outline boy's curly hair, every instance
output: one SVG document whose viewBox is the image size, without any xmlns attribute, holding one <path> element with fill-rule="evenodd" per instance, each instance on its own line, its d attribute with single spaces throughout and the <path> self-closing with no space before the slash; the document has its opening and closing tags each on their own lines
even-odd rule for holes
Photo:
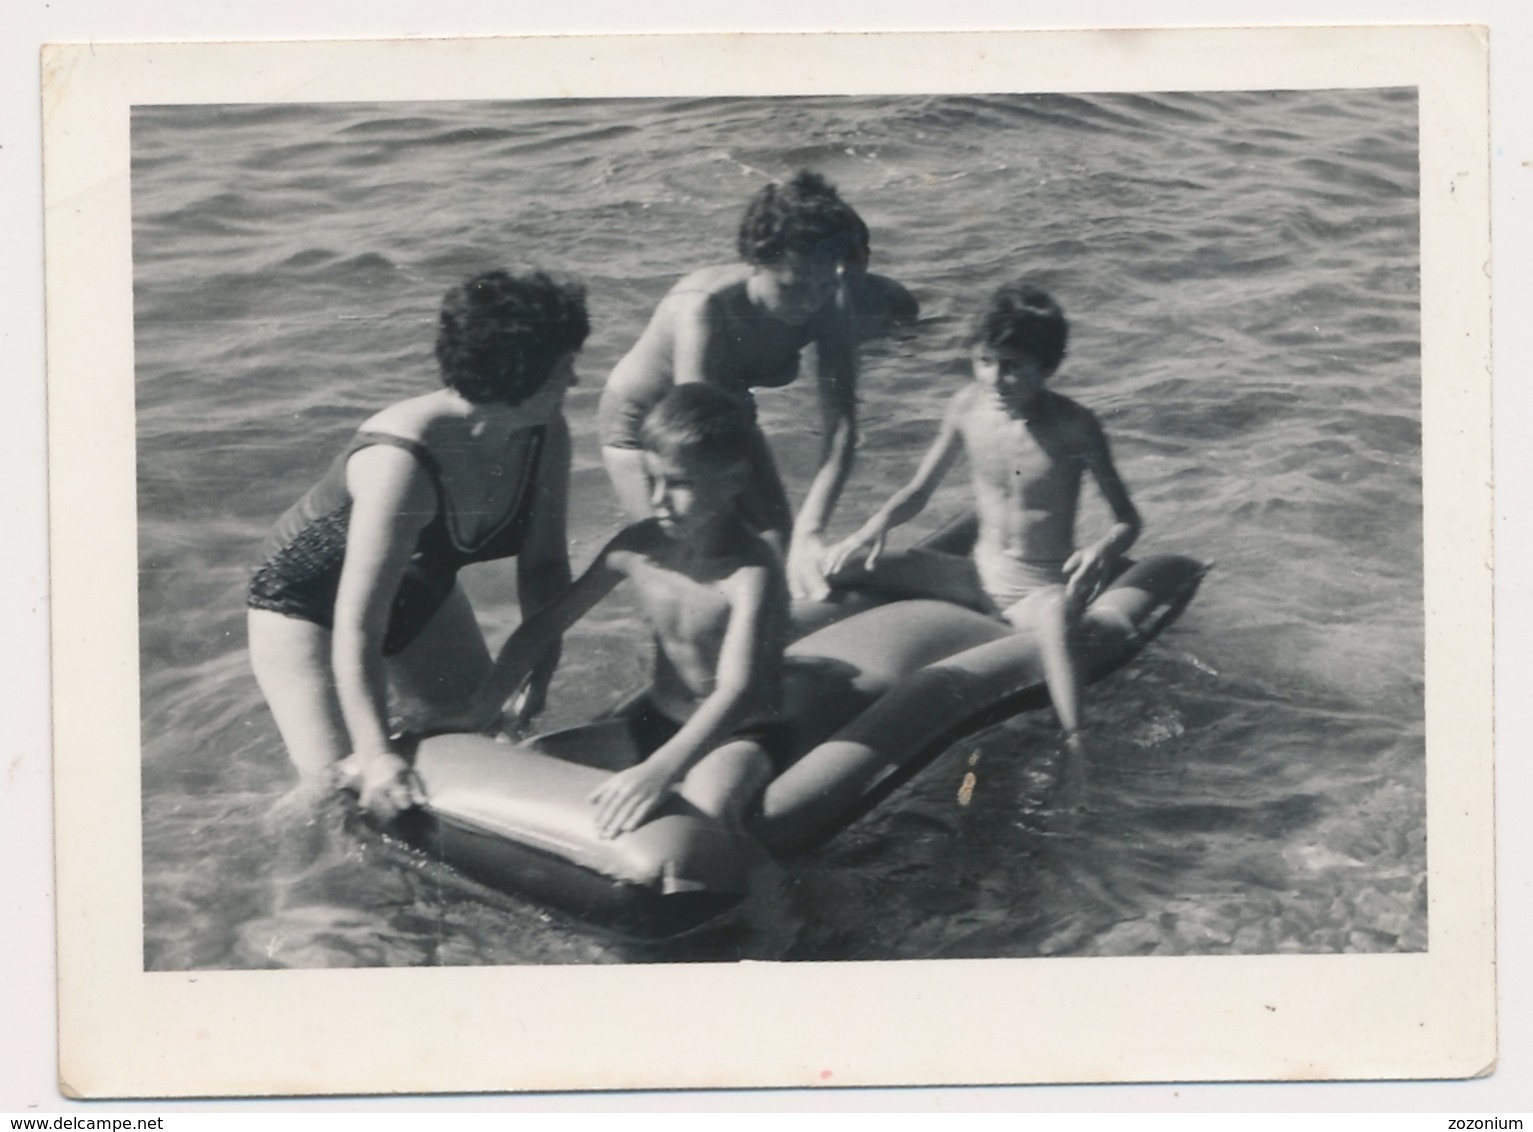
<svg viewBox="0 0 1533 1132">
<path fill-rule="evenodd" d="M 737 252 L 746 263 L 764 267 L 778 262 L 792 252 L 811 258 L 822 258 L 861 269 L 866 269 L 870 254 L 869 229 L 857 212 L 842 200 L 834 186 L 818 173 L 802 169 L 786 184 L 768 183 L 748 204 L 737 235 Z"/>
<path fill-rule="evenodd" d="M 1048 373 L 1053 373 L 1065 356 L 1069 330 L 1068 323 L 1061 308 L 1047 292 L 1026 282 L 1016 281 L 1000 286 L 972 320 L 968 341 L 970 346 L 983 345 L 998 349 L 1020 350 L 1031 356 Z"/>
<path fill-rule="evenodd" d="M 541 390 L 560 358 L 581 347 L 590 331 L 583 286 L 574 282 L 560 282 L 540 270 L 516 276 L 498 269 L 477 275 L 449 289 L 442 303 L 435 353 L 444 385 L 473 403 L 501 402 L 517 404 Z"/>
<path fill-rule="evenodd" d="M 674 386 L 650 409 L 641 426 L 641 444 L 644 450 L 666 457 L 678 457 L 710 469 L 724 469 L 748 459 L 755 427 L 753 412 L 742 397 L 710 384 L 693 382 Z"/>
</svg>

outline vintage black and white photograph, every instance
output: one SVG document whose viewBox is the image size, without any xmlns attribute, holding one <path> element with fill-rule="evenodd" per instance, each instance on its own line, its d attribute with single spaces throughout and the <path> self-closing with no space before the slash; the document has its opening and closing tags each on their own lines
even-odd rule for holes
<svg viewBox="0 0 1533 1132">
<path fill-rule="evenodd" d="M 151 973 L 590 967 L 900 970 L 913 961 L 1028 961 L 1031 979 L 1061 960 L 1142 960 L 1141 980 L 1179 959 L 1421 956 L 1443 935 L 1429 880 L 1428 635 L 1422 87 L 1385 80 L 1001 90 L 709 92 L 574 96 L 134 100 L 128 114 L 141 971 Z"/>
<path fill-rule="evenodd" d="M 1412 89 L 137 107 L 132 120 L 146 968 L 171 969 L 769 958 L 793 960 L 1416 951 L 1426 946 L 1417 113 Z M 438 867 L 354 833 L 327 796 L 340 764 L 352 789 L 404 831 L 507 898 L 485 898 Z M 415 741 L 394 731 L 500 731 L 519 724 L 533 732 L 580 727 L 544 755 L 596 764 L 572 778 L 489 738 Z M 620 938 L 698 926 L 739 899 L 760 906 L 677 941 Z M 979 536 L 946 553 L 920 544 L 967 514 Z M 781 850 L 748 893 L 757 849 L 725 829 Z M 546 607 L 546 619 L 491 665 L 511 629 Z M 927 601 L 865 610 L 865 594 Z M 1151 568 L 1110 582 L 1134 558 Z"/>
</svg>

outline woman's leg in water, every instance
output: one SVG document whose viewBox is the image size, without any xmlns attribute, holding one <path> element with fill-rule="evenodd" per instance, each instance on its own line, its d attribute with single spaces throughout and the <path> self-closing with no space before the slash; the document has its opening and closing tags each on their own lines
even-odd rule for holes
<svg viewBox="0 0 1533 1132">
<path fill-rule="evenodd" d="M 389 659 L 387 667 L 391 692 L 413 728 L 429 727 L 433 718 L 449 715 L 466 707 L 469 699 L 489 673 L 494 663 L 470 602 L 461 587 L 457 586 L 423 629 L 399 654 Z"/>
<path fill-rule="evenodd" d="M 332 632 L 314 623 L 269 611 L 252 609 L 248 611 L 249 643 L 252 667 L 294 765 L 308 789 L 328 789 L 335 764 L 351 753 L 351 743 L 335 690 L 331 653 Z M 390 689 L 419 725 L 428 724 L 431 716 L 459 707 L 491 670 L 491 658 L 466 595 L 457 587 L 418 636 L 398 655 L 387 660 Z"/>
<path fill-rule="evenodd" d="M 303 789 L 327 790 L 334 765 L 350 753 L 350 743 L 335 690 L 331 664 L 331 631 L 314 623 L 265 610 L 248 610 L 249 651 L 257 682 L 271 710 L 289 756 L 301 776 Z"/>
</svg>

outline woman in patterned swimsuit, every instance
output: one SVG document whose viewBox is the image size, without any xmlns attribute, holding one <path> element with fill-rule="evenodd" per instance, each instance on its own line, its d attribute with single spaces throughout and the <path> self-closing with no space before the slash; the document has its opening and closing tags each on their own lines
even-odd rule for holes
<svg viewBox="0 0 1533 1132">
<path fill-rule="evenodd" d="M 357 788 L 364 806 L 385 818 L 419 800 L 389 724 L 390 692 L 422 725 L 461 706 L 492 668 L 488 647 L 455 575 L 467 564 L 516 556 L 519 597 L 524 616 L 561 594 L 570 582 L 565 526 L 571 454 L 562 403 L 574 376 L 573 361 L 589 330 L 583 291 L 537 272 L 519 277 L 490 271 L 449 290 L 443 304 L 435 350 L 444 388 L 392 405 L 368 419 L 320 482 L 277 522 L 250 582 L 248 623 L 252 666 L 306 790 L 327 790 L 339 771 Z M 539 710 L 557 656 L 550 656 L 534 676 L 520 708 L 525 718 Z"/>
<path fill-rule="evenodd" d="M 828 592 L 821 566 L 822 534 L 852 465 L 855 447 L 857 347 L 863 339 L 885 332 L 891 323 L 914 321 L 918 303 L 894 280 L 867 272 L 869 242 L 867 225 L 822 176 L 803 170 L 785 185 L 768 184 L 748 205 L 736 240 L 742 263 L 703 268 L 682 278 L 659 304 L 646 330 L 610 375 L 599 406 L 603 458 L 619 498 L 634 522 L 649 517 L 649 502 L 638 437 L 643 416 L 673 385 L 702 381 L 732 392 L 749 404 L 751 388 L 784 386 L 797 377 L 801 350 L 815 346 L 823 442 L 822 461 L 795 522 L 766 440 L 757 429 L 749 455 L 753 477 L 740 503 L 751 524 L 771 538 L 786 555 L 790 587 L 796 597 L 824 597 Z"/>
</svg>

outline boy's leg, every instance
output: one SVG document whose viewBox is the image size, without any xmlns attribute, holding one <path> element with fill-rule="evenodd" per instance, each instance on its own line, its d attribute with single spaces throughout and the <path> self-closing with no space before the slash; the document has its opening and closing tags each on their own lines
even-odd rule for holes
<svg viewBox="0 0 1533 1132">
<path fill-rule="evenodd" d="M 312 791 L 327 788 L 334 765 L 350 752 L 350 742 L 335 691 L 331 663 L 331 632 L 316 624 L 270 611 L 254 609 L 248 611 L 248 638 L 251 663 L 260 689 L 270 708 L 290 758 L 304 780 L 302 788 Z"/>
<path fill-rule="evenodd" d="M 748 812 L 760 797 L 773 775 L 772 763 L 765 749 L 756 741 L 749 739 L 734 739 L 715 749 L 694 764 L 677 788 L 677 792 L 688 802 L 707 815 L 735 829 L 742 828 Z"/>
<path fill-rule="evenodd" d="M 944 600 L 989 614 L 996 613 L 995 605 L 983 589 L 971 558 L 913 547 L 901 552 L 885 554 L 878 559 L 873 570 L 869 572 L 860 556 L 841 568 L 833 580 L 835 586 L 858 586 L 900 598 L 928 598 Z"/>
<path fill-rule="evenodd" d="M 1077 630 L 1079 618 L 1076 604 L 1069 599 L 1063 586 L 1050 586 L 1031 593 L 1006 609 L 1004 615 L 1014 628 L 1031 630 L 1039 640 L 1041 662 L 1053 706 L 1067 735 L 1072 735 L 1079 731 L 1082 719 L 1082 679 Z"/>
<path fill-rule="evenodd" d="M 1082 691 L 1084 680 L 1078 633 L 1080 605 L 1068 596 L 1064 586 L 1050 586 L 1034 592 L 1005 610 L 1006 619 L 1016 628 L 1032 630 L 1038 641 L 1045 682 L 1064 734 L 1065 746 L 1060 785 L 1065 805 L 1078 805 L 1083 799 L 1085 787 L 1085 751 L 1081 733 L 1083 722 Z"/>
</svg>

